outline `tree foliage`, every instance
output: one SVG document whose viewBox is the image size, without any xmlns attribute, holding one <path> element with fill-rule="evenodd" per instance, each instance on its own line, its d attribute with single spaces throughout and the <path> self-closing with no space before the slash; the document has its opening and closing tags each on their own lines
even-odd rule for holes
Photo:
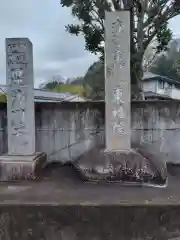
<svg viewBox="0 0 180 240">
<path fill-rule="evenodd" d="M 105 11 L 112 11 L 124 9 L 131 9 L 132 17 L 132 22 L 131 26 L 132 30 L 131 49 L 131 79 L 133 84 L 140 88 L 140 82 L 142 75 L 142 62 L 144 53 L 151 41 L 156 38 L 158 43 L 155 51 L 160 52 L 166 49 L 168 43 L 172 36 L 172 32 L 168 27 L 168 21 L 180 13 L 180 5 L 178 0 L 138 0 L 130 1 L 102 0 L 61 0 L 61 6 L 71 8 L 72 15 L 79 20 L 79 24 L 68 24 L 65 29 L 70 33 L 74 35 L 82 34 L 85 39 L 85 48 L 92 53 L 99 54 L 102 59 L 104 58 L 104 49 L 103 45 L 104 41 L 104 25 Z M 127 4 L 123 6 L 123 2 L 127 2 Z"/>
<path fill-rule="evenodd" d="M 0 93 L 0 102 L 3 103 L 7 102 L 7 95 L 3 93 Z"/>
<path fill-rule="evenodd" d="M 164 55 L 159 56 L 155 61 L 152 66 L 151 65 L 150 71 L 155 74 L 168 77 L 170 78 L 177 79 L 178 76 L 176 68 L 175 69 L 173 59 L 169 58 L 166 54 L 162 54 Z"/>
<path fill-rule="evenodd" d="M 56 85 L 57 85 L 60 83 L 56 81 L 51 81 L 53 82 L 49 82 L 44 85 L 43 88 L 44 89 L 52 90 L 55 89 Z"/>
<path fill-rule="evenodd" d="M 171 41 L 170 46 L 168 50 L 168 54 L 169 58 L 173 59 L 174 65 L 174 66 L 176 69 L 179 75 L 180 73 L 180 43 L 179 39 L 173 39 L 175 40 Z"/>
<path fill-rule="evenodd" d="M 180 82 L 180 53 L 177 48 L 179 44 L 175 39 L 174 41 L 172 41 L 169 48 L 165 53 L 158 56 L 153 63 L 150 69 L 151 72 L 159 75 L 168 77 Z"/>
<path fill-rule="evenodd" d="M 155 41 L 150 44 L 149 45 L 145 51 L 144 53 L 143 60 L 143 70 L 144 72 L 148 72 L 152 65 L 154 61 L 158 56 L 157 51 L 157 46 L 158 42 L 156 41 Z"/>
<path fill-rule="evenodd" d="M 90 90 L 90 97 L 95 100 L 103 99 L 104 97 L 104 89 L 105 91 L 104 83 L 105 79 L 104 72 L 104 65 L 103 61 L 98 61 L 94 63 L 89 67 L 89 68 L 84 77 L 84 84 L 90 86 L 92 90 L 91 92 Z"/>
<path fill-rule="evenodd" d="M 76 78 L 71 79 L 73 78 L 67 80 L 66 83 L 78 84 L 78 85 L 83 83 L 84 77 L 74 77 Z"/>
<path fill-rule="evenodd" d="M 155 74 L 168 77 L 180 82 L 180 41 L 175 39 L 170 42 L 170 43 L 167 50 L 162 52 L 159 54 L 156 53 L 155 49 L 157 45 L 157 42 L 155 42 L 148 47 L 145 53 L 144 58 L 144 65 L 145 71 L 149 71 Z M 95 95 L 103 99 L 104 97 L 104 92 L 101 91 L 104 90 L 104 67 L 102 61 L 98 61 L 91 65 L 86 74 L 84 78 L 84 83 L 88 84 L 91 86 L 92 90 L 91 95 L 92 93 L 91 98 L 96 98 Z"/>
<path fill-rule="evenodd" d="M 50 82 L 46 84 L 43 88 L 43 89 L 48 90 L 49 90 L 57 92 L 64 93 L 68 92 L 66 93 L 76 94 L 80 96 L 85 96 L 86 94 L 86 92 L 83 85 L 81 84 L 64 83 L 52 82 Z"/>
</svg>

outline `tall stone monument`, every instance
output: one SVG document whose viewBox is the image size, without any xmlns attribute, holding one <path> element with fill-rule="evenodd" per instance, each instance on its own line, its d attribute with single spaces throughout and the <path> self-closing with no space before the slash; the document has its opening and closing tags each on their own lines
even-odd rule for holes
<svg viewBox="0 0 180 240">
<path fill-rule="evenodd" d="M 131 149 L 131 105 L 130 98 L 131 100 L 130 91 L 131 93 L 130 84 L 130 18 L 130 11 L 118 11 L 116 12 L 106 12 L 105 19 L 105 91 L 106 113 L 106 149 L 109 151 L 117 151 L 123 150 L 127 151 Z"/>
<path fill-rule="evenodd" d="M 6 40 L 6 82 L 8 87 L 7 100 L 7 104 L 8 146 L 8 154 L 0 157 L 0 163 L 1 171 L 0 180 L 12 180 L 24 178 L 28 178 L 30 179 L 35 177 L 35 172 L 38 168 L 44 164 L 46 157 L 44 153 L 35 153 L 35 125 L 34 102 L 34 92 L 33 69 L 33 47 L 31 42 L 26 38 L 10 38 Z"/>
<path fill-rule="evenodd" d="M 167 185 L 167 174 L 166 163 L 157 159 L 145 149 L 142 149 L 140 145 L 139 148 L 131 148 L 131 114 L 130 63 L 130 11 L 123 11 L 106 12 L 105 17 L 105 107 L 106 112 L 105 119 L 105 136 L 106 140 L 105 149 L 94 149 L 82 155 L 75 164 L 75 166 L 85 180 L 94 181 L 116 182 L 128 184 L 161 186 L 163 187 Z"/>
</svg>

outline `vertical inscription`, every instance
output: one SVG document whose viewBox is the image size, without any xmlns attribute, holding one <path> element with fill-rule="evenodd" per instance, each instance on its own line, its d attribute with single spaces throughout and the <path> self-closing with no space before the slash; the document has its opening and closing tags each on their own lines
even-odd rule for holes
<svg viewBox="0 0 180 240">
<path fill-rule="evenodd" d="M 130 27 L 129 12 L 125 11 L 121 11 L 119 12 L 106 12 L 105 27 L 105 74 L 106 78 L 105 81 L 105 87 L 106 95 L 105 93 L 106 105 L 106 139 L 107 149 L 112 150 L 119 150 L 130 149 L 130 143 L 131 139 L 130 134 Z"/>
<path fill-rule="evenodd" d="M 28 71 L 32 68 L 32 49 L 31 44 L 28 39 L 6 39 L 6 58 L 7 74 L 8 96 L 8 102 L 7 106 L 8 112 L 8 153 L 18 155 L 26 155 L 33 154 L 35 150 L 34 143 L 34 107 L 33 87 L 33 72 Z"/>
<path fill-rule="evenodd" d="M 112 21 L 111 24 L 110 28 L 112 29 L 111 36 L 111 43 L 112 51 L 111 56 L 112 54 L 111 61 L 106 67 L 107 75 L 107 77 L 113 77 L 114 73 L 119 69 L 123 68 L 125 65 L 125 61 L 124 63 L 123 57 L 124 53 L 122 47 L 121 49 L 121 44 L 119 40 L 120 38 L 120 34 L 123 34 L 124 26 L 124 25 L 121 19 L 118 17 Z"/>
<path fill-rule="evenodd" d="M 25 83 L 24 84 L 25 76 L 26 56 L 26 52 L 22 52 L 27 49 L 26 45 L 23 45 L 23 49 L 18 43 L 14 44 L 8 44 L 7 47 L 8 51 L 7 52 L 7 58 L 8 76 L 8 80 L 10 88 L 10 92 L 11 104 L 11 117 L 12 117 L 10 125 L 12 137 L 12 141 L 15 141 L 24 146 L 28 143 L 26 139 L 26 134 L 25 112 L 26 98 L 25 93 L 22 88 L 22 87 Z"/>
<path fill-rule="evenodd" d="M 112 93 L 112 97 L 114 105 L 114 107 L 112 111 L 113 120 L 112 123 L 113 128 L 113 132 L 116 132 L 120 134 L 120 135 L 124 135 L 125 134 L 125 130 L 123 122 L 124 119 L 125 121 L 126 115 L 124 109 L 123 91 L 122 90 L 120 87 L 117 87 L 113 89 Z"/>
<path fill-rule="evenodd" d="M 11 123 L 12 130 L 12 134 L 16 136 L 21 136 L 23 135 L 23 131 L 21 130 L 24 130 L 26 126 L 25 117 L 25 107 L 26 97 L 24 92 L 20 89 L 13 89 L 12 92 L 12 106 L 12 125 Z"/>
</svg>

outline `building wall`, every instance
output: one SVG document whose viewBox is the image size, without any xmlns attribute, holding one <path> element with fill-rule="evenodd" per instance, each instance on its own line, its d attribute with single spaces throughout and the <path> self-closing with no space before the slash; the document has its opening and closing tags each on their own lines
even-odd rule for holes
<svg viewBox="0 0 180 240">
<path fill-rule="evenodd" d="M 175 92 L 178 91 L 175 86 L 174 84 L 169 84 L 166 82 L 162 81 L 158 81 L 157 84 L 157 89 L 156 93 L 166 95 L 172 98 L 173 98 L 173 96 L 174 90 Z M 176 93 L 174 96 L 176 100 Z"/>
<path fill-rule="evenodd" d="M 48 153 L 48 161 L 56 161 L 65 162 L 70 161 L 81 155 L 85 151 L 98 145 L 104 144 L 104 126 L 103 121 L 104 117 L 102 117 L 104 113 L 104 104 L 102 103 L 93 104 L 80 102 L 81 103 L 67 102 L 61 103 L 36 103 L 35 121 L 36 125 L 36 151 L 42 151 Z M 0 104 L 0 154 L 7 152 L 7 129 L 6 108 L 6 104 Z M 100 130 L 98 126 L 102 126 Z"/>
<path fill-rule="evenodd" d="M 180 163 L 180 147 L 179 149 L 180 143 L 180 101 L 176 100 L 176 101 L 169 100 L 171 101 L 154 101 L 134 102 L 132 105 L 132 142 L 140 146 L 144 146 L 153 153 L 164 161 L 176 163 Z"/>
<path fill-rule="evenodd" d="M 80 103 L 68 102 L 62 103 L 37 103 L 36 106 L 36 151 L 45 151 L 48 155 L 48 161 L 55 161 L 62 162 L 71 161 L 83 153 L 91 148 L 99 146 L 104 146 L 104 102 L 82 102 Z M 132 103 L 132 114 L 131 118 L 132 126 L 132 136 L 131 136 L 133 145 L 146 147 L 160 158 L 169 162 L 180 163 L 180 101 L 174 101 L 138 101 Z M 2 154 L 7 151 L 6 115 L 6 104 L 0 104 L 0 153 Z"/>
<path fill-rule="evenodd" d="M 150 81 L 144 81 L 143 84 L 143 90 L 146 92 L 151 91 L 149 92 L 154 92 L 158 94 L 161 94 L 166 95 L 174 99 L 180 99 L 180 89 L 178 88 L 173 84 L 172 85 L 164 82 L 158 81 L 151 80 L 153 81 L 148 80 Z M 166 83 L 166 87 L 165 85 Z"/>
<path fill-rule="evenodd" d="M 143 91 L 148 92 L 148 91 L 153 92 L 157 92 L 157 86 L 158 82 L 156 81 L 144 81 L 143 84 Z"/>
<path fill-rule="evenodd" d="M 173 99 L 180 99 L 180 89 L 176 88 L 173 84 L 172 89 L 172 94 L 171 95 Z"/>
</svg>

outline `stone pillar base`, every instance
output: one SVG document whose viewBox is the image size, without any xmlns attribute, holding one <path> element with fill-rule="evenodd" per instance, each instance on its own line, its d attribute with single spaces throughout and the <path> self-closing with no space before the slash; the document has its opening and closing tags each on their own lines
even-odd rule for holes
<svg viewBox="0 0 180 240">
<path fill-rule="evenodd" d="M 161 187 L 167 187 L 167 170 L 166 163 L 160 160 L 161 159 L 156 159 L 151 155 L 147 153 L 146 154 L 141 152 L 137 149 L 132 149 L 128 151 L 109 151 L 102 149 L 95 149 L 83 154 L 77 161 L 73 162 L 75 167 L 83 178 L 84 180 L 89 181 L 98 182 L 119 183 L 127 185 L 139 185 Z"/>
<path fill-rule="evenodd" d="M 28 180 L 34 180 L 39 179 L 42 174 L 42 170 L 47 160 L 47 155 L 44 153 L 35 153 L 34 155 L 26 156 L 22 156 L 4 155 L 0 156 L 0 181 L 3 182 L 9 181 Z"/>
</svg>

